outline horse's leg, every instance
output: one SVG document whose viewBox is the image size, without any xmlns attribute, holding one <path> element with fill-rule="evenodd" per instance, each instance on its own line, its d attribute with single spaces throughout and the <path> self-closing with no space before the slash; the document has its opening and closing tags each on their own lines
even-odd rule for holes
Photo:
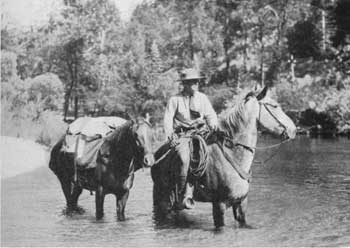
<svg viewBox="0 0 350 248">
<path fill-rule="evenodd" d="M 161 193 L 161 191 L 159 187 L 155 182 L 153 185 L 153 206 L 158 206 L 161 199 L 160 195 Z"/>
<path fill-rule="evenodd" d="M 96 191 L 95 196 L 96 214 L 96 219 L 99 220 L 104 216 L 104 212 L 103 207 L 104 203 L 105 193 L 102 185 L 98 185 Z"/>
<path fill-rule="evenodd" d="M 83 188 L 77 185 L 74 185 L 73 187 L 73 191 L 71 195 L 71 203 L 70 203 L 72 207 L 73 210 L 79 212 L 77 213 L 82 213 L 85 211 L 82 208 L 78 207 L 78 201 L 79 197 L 81 194 L 83 190 Z"/>
<path fill-rule="evenodd" d="M 246 219 L 245 215 L 247 210 L 248 203 L 248 199 L 247 197 L 239 204 L 237 204 L 233 205 L 232 209 L 233 209 L 234 218 L 238 221 L 240 229 L 241 228 L 252 228 L 251 226 L 246 223 Z"/>
<path fill-rule="evenodd" d="M 74 209 L 74 207 L 72 203 L 71 191 L 73 186 L 72 187 L 72 183 L 67 177 L 60 175 L 58 178 L 60 182 L 62 190 L 64 194 L 66 200 L 67 210 L 70 211 Z"/>
<path fill-rule="evenodd" d="M 124 221 L 125 219 L 125 209 L 126 203 L 128 199 L 129 194 L 129 190 L 127 190 L 124 194 L 116 196 L 117 198 L 116 206 L 117 210 L 117 219 L 120 221 Z"/>
<path fill-rule="evenodd" d="M 220 228 L 224 226 L 225 225 L 224 220 L 224 215 L 226 208 L 225 204 L 222 202 L 214 202 L 212 203 L 213 207 L 212 209 L 213 213 L 214 224 L 216 228 Z"/>
</svg>

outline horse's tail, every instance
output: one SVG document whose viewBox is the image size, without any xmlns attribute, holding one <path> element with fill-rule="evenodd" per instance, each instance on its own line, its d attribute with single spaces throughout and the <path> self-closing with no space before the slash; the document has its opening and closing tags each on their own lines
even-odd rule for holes
<svg viewBox="0 0 350 248">
<path fill-rule="evenodd" d="M 59 158 L 64 139 L 64 135 L 53 147 L 50 154 L 49 167 L 55 174 L 57 173 L 59 164 Z"/>
</svg>

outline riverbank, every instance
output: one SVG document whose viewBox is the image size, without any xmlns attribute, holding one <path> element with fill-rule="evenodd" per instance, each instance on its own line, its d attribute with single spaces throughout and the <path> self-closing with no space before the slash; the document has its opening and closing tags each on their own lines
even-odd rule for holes
<svg viewBox="0 0 350 248">
<path fill-rule="evenodd" d="M 11 137 L 5 136 L 1 136 L 0 142 L 1 156 L 1 179 L 8 178 L 30 171 L 43 166 L 46 166 L 48 162 L 49 154 L 48 148 L 33 141 L 20 138 Z"/>
<path fill-rule="evenodd" d="M 313 109 L 307 109 L 303 111 L 287 111 L 288 115 L 298 127 L 297 133 L 301 135 L 306 135 L 310 137 L 334 137 L 338 136 L 345 137 L 350 137 L 350 122 L 345 118 L 339 118 L 339 116 L 335 115 L 330 112 L 319 112 Z"/>
</svg>

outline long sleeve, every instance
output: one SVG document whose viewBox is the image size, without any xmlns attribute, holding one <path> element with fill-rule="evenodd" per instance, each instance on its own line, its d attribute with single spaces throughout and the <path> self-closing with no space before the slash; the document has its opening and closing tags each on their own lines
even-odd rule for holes
<svg viewBox="0 0 350 248">
<path fill-rule="evenodd" d="M 203 98 L 202 99 L 203 103 L 202 107 L 203 106 L 204 117 L 206 121 L 208 126 L 212 129 L 216 129 L 217 125 L 218 127 L 218 122 L 217 115 L 212 106 L 210 101 L 207 96 L 203 94 Z"/>
<path fill-rule="evenodd" d="M 169 101 L 165 110 L 164 119 L 164 128 L 166 136 L 166 137 L 170 137 L 173 134 L 174 130 L 173 126 L 174 118 L 174 117 L 176 113 L 177 104 L 176 103 L 176 99 L 173 97 L 172 96 L 169 100 Z"/>
</svg>

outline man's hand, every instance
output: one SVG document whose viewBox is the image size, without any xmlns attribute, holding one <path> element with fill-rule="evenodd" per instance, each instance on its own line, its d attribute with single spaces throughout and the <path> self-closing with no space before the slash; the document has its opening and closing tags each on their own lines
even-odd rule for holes
<svg viewBox="0 0 350 248">
<path fill-rule="evenodd" d="M 178 137 L 174 132 L 169 138 L 169 143 L 171 148 L 173 148 L 177 146 L 179 144 Z"/>
</svg>

